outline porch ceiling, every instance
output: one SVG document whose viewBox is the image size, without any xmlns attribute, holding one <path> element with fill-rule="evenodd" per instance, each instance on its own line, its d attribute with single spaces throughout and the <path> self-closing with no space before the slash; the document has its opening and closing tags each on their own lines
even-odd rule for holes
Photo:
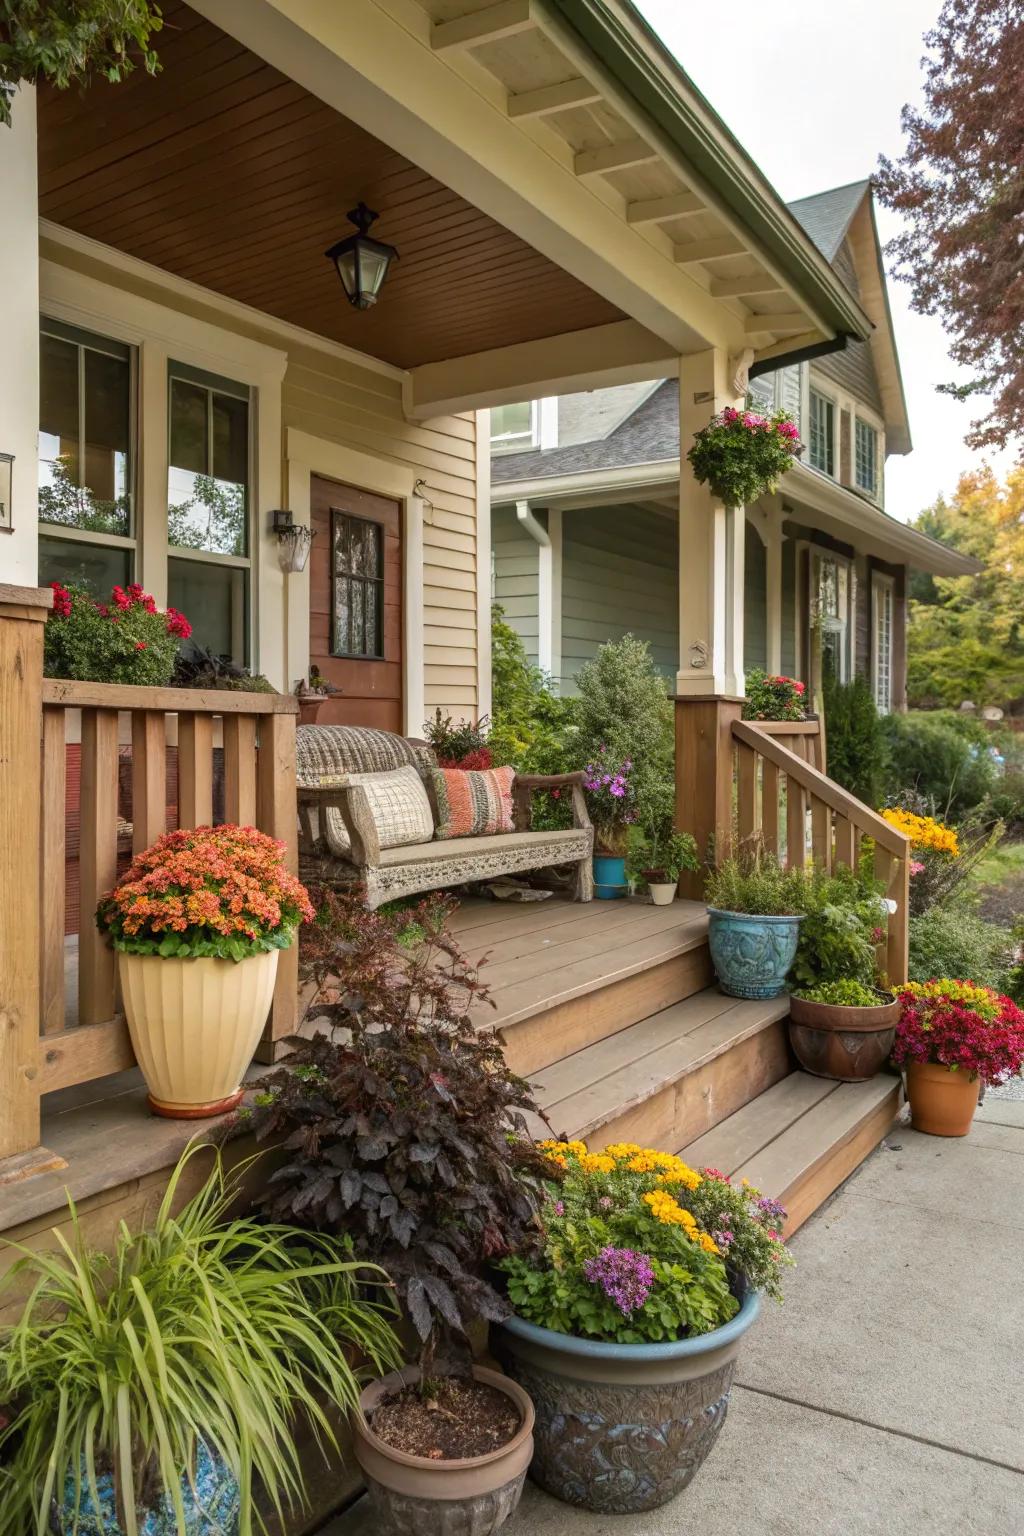
<svg viewBox="0 0 1024 1536">
<path fill-rule="evenodd" d="M 115 88 L 97 82 L 87 93 L 41 90 L 39 104 L 40 213 L 46 218 L 281 319 L 405 368 L 623 320 L 623 312 L 500 224 L 179 1 L 166 0 L 159 52 L 163 71 L 153 79 L 140 71 Z M 349 229 L 344 214 L 361 198 L 382 215 L 374 232 L 400 250 L 378 307 L 364 313 L 351 309 L 324 251 Z"/>
</svg>

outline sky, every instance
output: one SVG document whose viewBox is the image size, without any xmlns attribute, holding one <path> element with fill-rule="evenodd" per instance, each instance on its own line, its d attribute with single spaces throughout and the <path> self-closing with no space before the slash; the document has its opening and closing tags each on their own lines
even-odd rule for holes
<svg viewBox="0 0 1024 1536">
<path fill-rule="evenodd" d="M 691 0 L 634 0 L 643 14 L 783 198 L 788 201 L 865 178 L 875 169 L 880 152 L 896 159 L 902 148 L 900 113 L 905 102 L 921 102 L 923 35 L 938 17 L 941 0 L 787 0 L 769 7 L 761 0 L 731 0 L 711 6 Z M 935 392 L 935 385 L 966 377 L 949 362 L 946 337 L 939 320 L 911 312 L 909 286 L 890 280 L 889 291 L 914 444 L 911 455 L 889 457 L 886 466 L 886 510 L 907 521 L 942 493 L 952 493 L 960 474 L 987 459 L 1000 474 L 1010 467 L 1014 454 L 970 451 L 962 441 L 972 419 L 983 412 L 983 396 L 963 404 Z M 883 244 L 897 231 L 897 216 L 875 204 Z"/>
</svg>

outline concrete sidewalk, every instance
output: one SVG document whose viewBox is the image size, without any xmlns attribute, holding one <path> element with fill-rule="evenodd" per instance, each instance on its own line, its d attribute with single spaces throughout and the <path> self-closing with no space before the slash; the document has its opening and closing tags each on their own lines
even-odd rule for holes
<svg viewBox="0 0 1024 1536">
<path fill-rule="evenodd" d="M 508 1536 L 825 1536 L 1016 1536 L 1024 1532 L 1024 1386 L 1020 1342 L 1024 1335 L 1024 1103 L 989 1097 L 966 1140 L 934 1139 L 901 1126 L 792 1241 L 798 1268 L 788 1272 L 784 1307 L 767 1306 L 740 1357 L 728 1420 L 710 1459 L 686 1492 L 662 1510 L 636 1517 L 599 1517 L 571 1509 L 530 1486 Z M 329 1536 L 374 1536 L 362 1502 L 328 1529 Z"/>
</svg>

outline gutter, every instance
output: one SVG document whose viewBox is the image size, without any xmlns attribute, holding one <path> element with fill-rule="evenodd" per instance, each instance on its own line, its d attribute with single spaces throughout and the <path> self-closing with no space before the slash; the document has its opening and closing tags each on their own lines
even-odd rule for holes
<svg viewBox="0 0 1024 1536">
<path fill-rule="evenodd" d="M 552 541 L 548 532 L 532 513 L 528 499 L 520 499 L 515 502 L 516 517 L 519 524 L 538 547 L 538 663 L 542 671 L 550 677 L 553 672 L 553 661 L 554 563 Z"/>
<path fill-rule="evenodd" d="M 871 320 L 832 269 L 749 156 L 630 0 L 548 0 L 549 5 L 589 48 L 626 93 L 636 101 L 680 155 L 716 191 L 728 209 L 789 278 L 811 312 L 818 315 L 837 336 L 868 340 L 872 330 Z"/>
</svg>

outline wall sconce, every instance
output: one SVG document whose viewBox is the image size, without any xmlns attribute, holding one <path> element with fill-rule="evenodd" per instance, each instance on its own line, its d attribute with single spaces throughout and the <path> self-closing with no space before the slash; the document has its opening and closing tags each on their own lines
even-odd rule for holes
<svg viewBox="0 0 1024 1536">
<path fill-rule="evenodd" d="M 375 304 L 391 263 L 398 255 L 396 248 L 372 238 L 367 232 L 379 216 L 362 201 L 354 208 L 346 216 L 355 225 L 358 232 L 338 242 L 324 254 L 335 266 L 349 301 L 355 308 L 366 310 Z"/>
<path fill-rule="evenodd" d="M 13 532 L 12 484 L 14 455 L 0 452 L 0 532 Z"/>
<path fill-rule="evenodd" d="M 313 535 L 310 529 L 304 525 L 296 524 L 290 511 L 277 509 L 272 512 L 272 530 L 278 541 L 279 560 L 282 570 L 288 573 L 297 573 L 304 570 L 308 559 Z"/>
</svg>

